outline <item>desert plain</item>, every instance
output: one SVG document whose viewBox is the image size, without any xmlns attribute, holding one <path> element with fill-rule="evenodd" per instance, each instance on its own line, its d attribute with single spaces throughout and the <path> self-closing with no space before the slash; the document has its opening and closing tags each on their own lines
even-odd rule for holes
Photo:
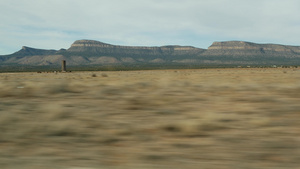
<svg viewBox="0 0 300 169">
<path fill-rule="evenodd" d="M 124 71 L 49 73 L 38 73 L 34 72 L 20 73 L 0 73 L 0 169 L 155 169 L 234 169 L 300 169 L 300 69 L 292 68 L 236 68 L 234 69 L 206 69 L 172 70 Z"/>
</svg>

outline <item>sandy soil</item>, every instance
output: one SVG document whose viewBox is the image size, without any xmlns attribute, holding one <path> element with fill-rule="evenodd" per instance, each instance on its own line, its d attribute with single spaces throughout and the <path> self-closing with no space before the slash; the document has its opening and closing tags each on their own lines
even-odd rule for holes
<svg viewBox="0 0 300 169">
<path fill-rule="evenodd" d="M 156 169 L 183 169 L 234 169 L 300 169 L 300 69 L 264 69 L 216 69 L 182 70 L 138 71 L 51 73 L 0 73 L 0 169 L 6 169 Z"/>
</svg>

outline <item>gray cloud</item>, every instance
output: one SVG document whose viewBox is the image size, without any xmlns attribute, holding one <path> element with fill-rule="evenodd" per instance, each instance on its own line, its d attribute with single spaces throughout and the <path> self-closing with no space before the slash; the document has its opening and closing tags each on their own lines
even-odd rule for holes
<svg viewBox="0 0 300 169">
<path fill-rule="evenodd" d="M 295 45 L 300 45 L 299 32 L 300 1 L 296 0 L 254 0 L 250 1 L 242 0 L 213 0 L 209 1 L 189 0 L 182 1 L 176 0 L 87 0 L 83 1 L 75 0 L 45 0 L 41 1 L 31 0 L 2 0 L 0 3 L 0 34 L 1 38 L 0 43 L 0 54 L 5 54 L 13 52 L 19 49 L 24 45 L 40 48 L 51 48 L 58 49 L 62 47 L 67 48 L 74 40 L 81 39 L 93 39 L 110 43 L 125 45 L 165 45 L 169 44 L 190 45 L 206 48 L 214 41 L 237 40 L 243 40 L 264 43 L 281 43 Z"/>
</svg>

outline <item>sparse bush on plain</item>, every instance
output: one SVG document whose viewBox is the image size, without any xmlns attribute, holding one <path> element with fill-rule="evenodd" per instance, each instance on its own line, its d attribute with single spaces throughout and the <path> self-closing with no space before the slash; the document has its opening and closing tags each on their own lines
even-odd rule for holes
<svg viewBox="0 0 300 169">
<path fill-rule="evenodd" d="M 105 73 L 102 73 L 101 76 L 103 77 L 107 77 L 109 76 Z"/>
<path fill-rule="evenodd" d="M 300 86 L 299 72 L 293 70 L 283 74 L 281 69 L 254 69 L 228 69 L 174 70 L 152 71 L 129 71 L 100 73 L 86 72 L 64 73 L 24 73 L 0 74 L 0 165 L 9 168 L 52 168 L 56 166 L 63 168 L 71 168 L 75 166 L 91 168 L 141 168 L 145 166 L 149 168 L 219 168 L 230 169 L 235 167 L 242 168 L 246 166 L 250 168 L 286 168 L 297 169 L 300 164 L 299 158 L 300 154 L 297 139 L 300 127 L 299 118 Z M 109 74 L 109 78 L 93 78 L 93 73 L 97 77 Z"/>
</svg>

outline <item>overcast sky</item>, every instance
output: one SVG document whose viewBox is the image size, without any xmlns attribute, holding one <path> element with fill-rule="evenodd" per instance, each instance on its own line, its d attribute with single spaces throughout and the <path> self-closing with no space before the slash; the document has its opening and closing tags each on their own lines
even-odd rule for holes
<svg viewBox="0 0 300 169">
<path fill-rule="evenodd" d="M 76 40 L 83 39 L 90 39 L 118 45 L 151 46 L 174 45 L 189 45 L 202 48 L 207 48 L 215 41 L 221 41 L 240 40 L 261 43 L 271 43 L 293 45 L 300 46 L 300 0 L 0 0 L 0 54 L 9 54 L 21 49 L 22 46 L 26 46 L 43 49 L 52 49 L 69 48 L 72 43 Z"/>
</svg>

